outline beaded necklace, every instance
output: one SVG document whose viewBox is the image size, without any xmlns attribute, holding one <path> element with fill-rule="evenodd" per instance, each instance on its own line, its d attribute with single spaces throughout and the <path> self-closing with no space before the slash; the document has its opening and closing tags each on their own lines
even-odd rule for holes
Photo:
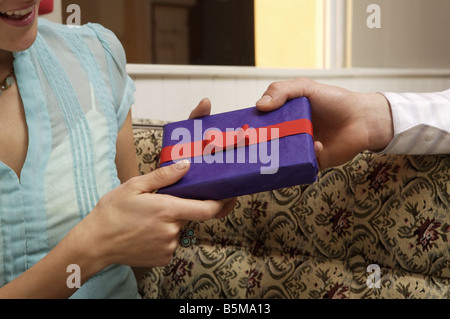
<svg viewBox="0 0 450 319">
<path fill-rule="evenodd" d="M 8 89 L 14 84 L 14 77 L 13 79 L 14 74 L 14 70 L 12 70 L 6 77 L 5 79 L 0 82 L 0 96 Z"/>
</svg>

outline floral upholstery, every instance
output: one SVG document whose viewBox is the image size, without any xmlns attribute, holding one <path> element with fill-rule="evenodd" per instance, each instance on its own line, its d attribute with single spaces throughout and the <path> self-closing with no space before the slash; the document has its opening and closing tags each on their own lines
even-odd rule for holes
<svg viewBox="0 0 450 319">
<path fill-rule="evenodd" d="M 450 298 L 450 156 L 397 156 L 363 153 L 345 165 L 321 172 L 316 183 L 240 197 L 234 210 L 227 218 L 199 223 L 192 222 L 187 226 L 195 231 L 196 243 L 189 248 L 178 247 L 170 264 L 165 267 L 152 269 L 138 284 L 143 298 L 355 298 Z M 160 129 L 145 130 L 135 129 L 136 148 L 142 174 L 155 170 L 158 164 L 162 133 Z M 378 274 L 381 281 L 375 283 Z"/>
</svg>

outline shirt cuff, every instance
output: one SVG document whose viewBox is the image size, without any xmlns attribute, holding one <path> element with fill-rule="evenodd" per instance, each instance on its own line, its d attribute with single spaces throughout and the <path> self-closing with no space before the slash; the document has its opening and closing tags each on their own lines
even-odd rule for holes
<svg viewBox="0 0 450 319">
<path fill-rule="evenodd" d="M 390 104 L 393 119 L 394 131 L 394 137 L 390 144 L 380 153 L 391 154 L 424 155 L 431 154 L 450 154 L 450 90 L 447 91 L 434 93 L 382 93 L 388 100 Z"/>
</svg>

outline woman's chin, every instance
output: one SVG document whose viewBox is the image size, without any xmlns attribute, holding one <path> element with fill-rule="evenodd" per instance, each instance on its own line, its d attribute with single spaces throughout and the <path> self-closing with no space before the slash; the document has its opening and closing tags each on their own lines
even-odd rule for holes
<svg viewBox="0 0 450 319">
<path fill-rule="evenodd" d="M 4 43 L 1 43 L 0 48 L 6 51 L 15 52 L 19 52 L 24 51 L 28 49 L 32 46 L 36 39 L 37 35 L 37 28 L 36 31 L 28 31 L 27 34 L 23 34 L 13 39 L 9 39 L 9 41 L 1 41 Z"/>
</svg>

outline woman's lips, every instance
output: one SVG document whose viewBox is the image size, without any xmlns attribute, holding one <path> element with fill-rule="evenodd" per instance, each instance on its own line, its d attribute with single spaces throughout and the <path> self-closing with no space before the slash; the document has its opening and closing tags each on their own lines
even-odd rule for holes
<svg viewBox="0 0 450 319">
<path fill-rule="evenodd" d="M 26 26 L 32 23 L 34 20 L 36 16 L 36 5 L 33 6 L 22 10 L 6 11 L 0 11 L 0 18 L 7 23 L 14 26 L 21 27 Z"/>
</svg>

